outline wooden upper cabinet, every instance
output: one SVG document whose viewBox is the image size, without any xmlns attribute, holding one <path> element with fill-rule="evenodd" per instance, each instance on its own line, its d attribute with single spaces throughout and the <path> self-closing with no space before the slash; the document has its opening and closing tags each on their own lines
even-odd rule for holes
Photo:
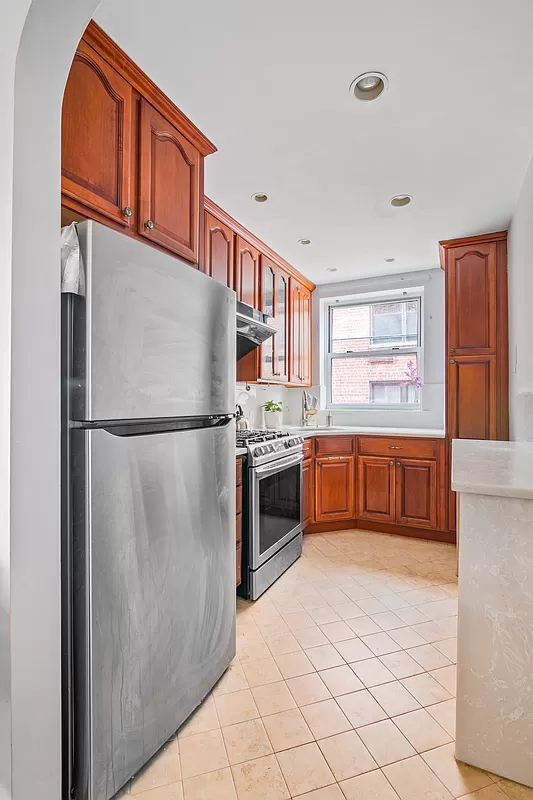
<svg viewBox="0 0 533 800">
<path fill-rule="evenodd" d="M 274 375 L 277 382 L 284 383 L 288 383 L 289 379 L 289 275 L 278 267 L 276 270 L 275 315 L 275 325 L 277 328 L 277 333 L 274 338 L 274 351 L 275 355 L 274 364 Z"/>
<path fill-rule="evenodd" d="M 150 104 L 141 98 L 140 123 L 139 206 L 138 233 L 161 246 L 192 262 L 198 263 L 200 202 L 201 187 L 203 183 L 203 160 L 196 148 Z"/>
<path fill-rule="evenodd" d="M 223 223 L 210 213 L 205 210 L 204 219 L 205 242 L 204 247 L 204 272 L 217 281 L 231 288 L 234 288 L 234 234 L 231 228 Z"/>
<path fill-rule="evenodd" d="M 497 242 L 487 242 L 455 248 L 449 253 L 446 271 L 447 280 L 448 328 L 448 349 L 450 354 L 467 355 L 474 353 L 496 353 L 497 319 Z"/>
<path fill-rule="evenodd" d="M 496 356 L 491 355 L 487 356 L 475 355 L 477 356 L 464 356 L 448 359 L 447 384 L 447 431 L 450 438 L 497 439 L 497 399 Z"/>
<path fill-rule="evenodd" d="M 316 458 L 315 485 L 315 506 L 316 522 L 326 522 L 336 520 L 346 520 L 353 519 L 355 514 L 355 495 L 354 456 L 330 458 Z"/>
<path fill-rule="evenodd" d="M 237 299 L 255 308 L 259 307 L 259 251 L 240 236 L 237 236 L 235 245 L 236 249 L 235 278 L 235 290 L 237 295 Z"/>
<path fill-rule="evenodd" d="M 395 463 L 394 459 L 387 457 L 357 456 L 357 505 L 356 514 L 358 518 L 393 523 L 395 519 Z"/>
<path fill-rule="evenodd" d="M 438 493 L 437 472 L 437 464 L 436 460 L 412 459 L 403 459 L 396 461 L 396 489 L 395 493 L 396 503 L 396 520 L 397 524 L 416 526 L 427 528 L 437 528 Z"/>
<path fill-rule="evenodd" d="M 290 383 L 304 385 L 311 385 L 311 293 L 301 284 L 291 277 L 290 284 L 290 340 L 291 344 L 290 359 Z"/>
<path fill-rule="evenodd" d="M 71 199 L 125 227 L 129 227 L 132 221 L 134 200 L 131 195 L 133 90 L 129 83 L 117 72 L 89 45 L 81 41 L 76 51 L 64 93 L 62 117 L 62 193 L 65 200 Z"/>
</svg>

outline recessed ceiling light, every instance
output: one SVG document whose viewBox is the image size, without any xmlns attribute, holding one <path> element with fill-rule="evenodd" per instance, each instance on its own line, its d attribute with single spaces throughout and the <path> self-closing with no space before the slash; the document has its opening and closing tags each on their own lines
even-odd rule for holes
<svg viewBox="0 0 533 800">
<path fill-rule="evenodd" d="M 268 199 L 268 195 L 262 192 L 259 192 L 252 195 L 252 199 L 259 203 L 263 203 L 267 201 Z"/>
<path fill-rule="evenodd" d="M 410 196 L 405 194 L 406 195 L 398 195 L 393 197 L 390 201 L 391 206 L 396 207 L 403 207 L 407 205 L 414 199 Z"/>
<path fill-rule="evenodd" d="M 379 72 L 370 71 L 360 75 L 350 84 L 350 92 L 354 95 L 356 99 L 366 102 L 377 99 L 388 87 L 388 80 L 386 76 Z"/>
<path fill-rule="evenodd" d="M 338 269 L 333 267 L 331 268 L 327 268 L 326 271 L 329 272 L 333 273 L 338 271 Z"/>
<path fill-rule="evenodd" d="M 303 239 L 299 239 L 298 242 L 301 245 L 307 245 L 311 244 L 311 240 L 307 238 L 301 238 Z"/>
<path fill-rule="evenodd" d="M 387 263 L 391 263 L 395 261 L 395 258 L 391 258 L 393 257 L 390 258 L 386 258 L 385 261 Z"/>
</svg>

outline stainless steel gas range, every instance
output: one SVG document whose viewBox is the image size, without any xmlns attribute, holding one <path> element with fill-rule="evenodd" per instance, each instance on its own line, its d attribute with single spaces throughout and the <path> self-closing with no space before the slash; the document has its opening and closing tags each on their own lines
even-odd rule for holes
<svg viewBox="0 0 533 800">
<path fill-rule="evenodd" d="M 237 431 L 237 447 L 247 447 L 246 468 L 244 472 L 243 523 L 243 581 L 240 592 L 250 599 L 257 599 L 302 553 L 302 482 L 303 438 L 279 431 Z"/>
</svg>

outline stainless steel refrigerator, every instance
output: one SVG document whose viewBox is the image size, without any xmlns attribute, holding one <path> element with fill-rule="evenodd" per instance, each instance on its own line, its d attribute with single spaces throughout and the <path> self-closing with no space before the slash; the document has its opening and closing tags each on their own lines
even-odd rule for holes
<svg viewBox="0 0 533 800">
<path fill-rule="evenodd" d="M 234 409 L 236 338 L 234 293 L 196 270 L 127 236 L 93 222 L 83 222 L 77 228 L 86 274 L 86 297 L 68 296 L 63 309 L 64 376 L 63 521 L 65 674 L 65 746 L 71 753 L 70 791 L 77 800 L 109 800 L 173 734 L 208 693 L 235 655 L 235 436 Z"/>
</svg>

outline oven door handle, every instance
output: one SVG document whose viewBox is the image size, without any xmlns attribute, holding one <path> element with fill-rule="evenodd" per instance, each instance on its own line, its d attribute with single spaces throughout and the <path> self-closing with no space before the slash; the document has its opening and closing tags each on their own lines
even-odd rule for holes
<svg viewBox="0 0 533 800">
<path fill-rule="evenodd" d="M 257 477 L 263 477 L 278 472 L 287 467 L 303 462 L 304 459 L 303 452 L 297 453 L 271 463 L 258 467 L 254 468 L 254 472 Z"/>
</svg>

